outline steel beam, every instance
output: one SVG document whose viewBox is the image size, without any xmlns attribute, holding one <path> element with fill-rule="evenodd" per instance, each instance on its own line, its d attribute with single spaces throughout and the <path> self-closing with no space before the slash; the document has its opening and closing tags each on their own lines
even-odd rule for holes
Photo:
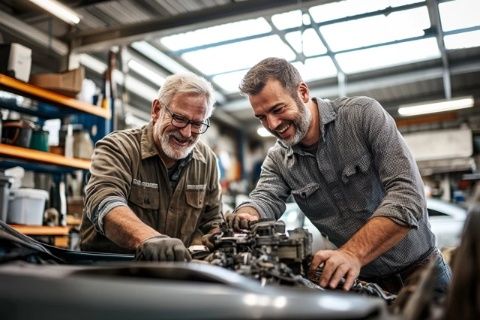
<svg viewBox="0 0 480 320">
<path fill-rule="evenodd" d="M 300 3 L 296 0 L 252 0 L 250 1 L 232 2 L 225 5 L 217 6 L 202 10 L 189 12 L 182 14 L 160 19 L 143 22 L 132 25 L 128 25 L 85 33 L 80 33 L 70 37 L 72 49 L 77 52 L 96 51 L 103 50 L 112 46 L 127 44 L 135 41 L 149 39 L 169 34 L 191 30 L 193 24 L 197 28 L 206 27 L 251 18 L 256 18 L 260 16 L 269 15 L 299 8 L 301 6 L 313 6 L 333 2 L 333 0 L 304 0 Z"/>
</svg>

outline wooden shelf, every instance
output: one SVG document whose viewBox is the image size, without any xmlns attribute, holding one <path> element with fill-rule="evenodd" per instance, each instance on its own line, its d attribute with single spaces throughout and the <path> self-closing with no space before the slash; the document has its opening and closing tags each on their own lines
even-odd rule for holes
<svg viewBox="0 0 480 320">
<path fill-rule="evenodd" d="M 69 227 L 65 226 L 43 226 L 21 225 L 9 225 L 14 229 L 23 234 L 31 236 L 69 236 Z"/>
<path fill-rule="evenodd" d="M 6 144 L 0 144 L 0 155 L 16 158 L 24 159 L 42 163 L 73 168 L 77 169 L 88 170 L 90 166 L 91 161 L 89 160 L 74 158 L 67 158 L 61 155 L 51 153 L 37 150 L 20 147 Z"/>
<path fill-rule="evenodd" d="M 97 107 L 93 105 L 47 90 L 15 79 L 5 75 L 0 74 L 0 87 L 29 96 L 33 98 L 37 98 L 41 100 L 46 101 L 73 109 L 79 111 L 108 119 L 110 119 L 111 115 L 109 110 Z"/>
</svg>

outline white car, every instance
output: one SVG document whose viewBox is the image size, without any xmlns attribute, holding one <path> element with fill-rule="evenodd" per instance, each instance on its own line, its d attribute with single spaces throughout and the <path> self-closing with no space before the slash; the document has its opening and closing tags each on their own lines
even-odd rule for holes
<svg viewBox="0 0 480 320">
<path fill-rule="evenodd" d="M 431 198 L 427 198 L 427 206 L 432 232 L 436 235 L 437 243 L 437 247 L 441 249 L 447 247 L 454 247 L 458 245 L 460 240 L 460 236 L 463 229 L 463 225 L 467 215 L 467 211 L 463 208 L 451 203 L 446 202 L 438 199 Z M 286 225 L 286 230 L 290 230 L 299 227 L 304 227 L 312 233 L 313 240 L 312 247 L 312 251 L 315 252 L 320 248 L 328 248 L 333 246 L 318 230 L 303 213 L 295 202 L 286 203 L 286 209 L 284 213 L 280 218 Z"/>
<path fill-rule="evenodd" d="M 427 206 L 431 228 L 437 239 L 437 247 L 441 249 L 447 247 L 455 247 L 459 245 L 461 233 L 462 233 L 463 227 L 467 214 L 467 210 L 454 204 L 437 199 L 431 198 L 427 198 Z"/>
</svg>

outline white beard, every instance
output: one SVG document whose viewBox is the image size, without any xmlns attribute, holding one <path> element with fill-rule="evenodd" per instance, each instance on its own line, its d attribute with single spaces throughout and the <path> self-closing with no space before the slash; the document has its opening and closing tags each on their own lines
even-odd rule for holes
<svg viewBox="0 0 480 320">
<path fill-rule="evenodd" d="M 170 133 L 163 135 L 160 137 L 160 141 L 162 150 L 169 158 L 177 160 L 185 158 L 191 153 L 194 148 L 196 143 L 195 143 L 198 139 L 199 138 L 194 139 L 192 143 L 189 145 L 185 147 L 181 148 L 175 147 L 175 148 L 170 145 L 170 137 L 176 135 L 173 133 Z"/>
</svg>

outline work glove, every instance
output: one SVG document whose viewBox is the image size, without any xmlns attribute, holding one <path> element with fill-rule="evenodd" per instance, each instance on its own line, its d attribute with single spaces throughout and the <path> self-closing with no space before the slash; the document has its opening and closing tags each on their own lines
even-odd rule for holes
<svg viewBox="0 0 480 320">
<path fill-rule="evenodd" d="M 165 235 L 160 235 L 144 240 L 142 244 L 136 248 L 135 260 L 146 261 L 190 261 L 191 259 L 190 253 L 181 240 L 176 238 L 171 238 Z"/>
</svg>

